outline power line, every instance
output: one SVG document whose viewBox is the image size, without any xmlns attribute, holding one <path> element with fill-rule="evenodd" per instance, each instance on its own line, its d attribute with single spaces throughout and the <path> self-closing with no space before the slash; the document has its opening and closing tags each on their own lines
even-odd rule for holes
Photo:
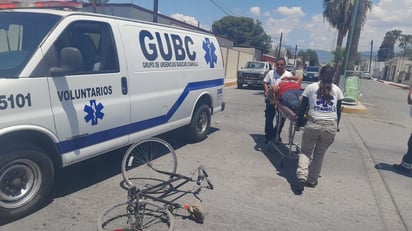
<svg viewBox="0 0 412 231">
<path fill-rule="evenodd" d="M 222 7 L 222 3 L 218 3 L 214 0 L 210 0 L 211 3 L 213 4 L 225 13 L 226 15 L 231 16 L 234 14 L 229 10 L 227 9 L 223 6 Z"/>
</svg>

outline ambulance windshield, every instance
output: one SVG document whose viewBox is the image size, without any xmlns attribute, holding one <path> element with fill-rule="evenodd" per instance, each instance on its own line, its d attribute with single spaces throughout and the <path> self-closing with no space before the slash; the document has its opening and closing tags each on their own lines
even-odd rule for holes
<svg viewBox="0 0 412 231">
<path fill-rule="evenodd" d="M 0 78 L 7 77 L 17 77 L 35 51 L 39 46 L 40 43 L 50 31 L 60 18 L 60 16 L 48 14 L 42 14 L 23 12 L 0 12 Z"/>
</svg>

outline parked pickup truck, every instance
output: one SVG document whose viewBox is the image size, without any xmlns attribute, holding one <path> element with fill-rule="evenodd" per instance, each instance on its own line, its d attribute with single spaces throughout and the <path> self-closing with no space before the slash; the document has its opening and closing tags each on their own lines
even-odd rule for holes
<svg viewBox="0 0 412 231">
<path fill-rule="evenodd" d="M 237 86 L 240 90 L 244 85 L 253 86 L 262 86 L 263 84 L 263 80 L 267 72 L 272 69 L 271 65 L 269 62 L 261 61 L 248 61 L 245 66 L 240 69 L 237 74 Z"/>
</svg>

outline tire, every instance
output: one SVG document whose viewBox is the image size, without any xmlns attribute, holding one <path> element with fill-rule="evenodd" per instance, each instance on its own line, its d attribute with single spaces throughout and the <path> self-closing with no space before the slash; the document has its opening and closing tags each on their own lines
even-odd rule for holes
<svg viewBox="0 0 412 231">
<path fill-rule="evenodd" d="M 209 106 L 205 104 L 204 104 L 197 107 L 196 108 L 191 120 L 191 123 L 189 127 L 189 135 L 191 141 L 198 142 L 204 140 L 207 136 L 210 128 L 211 118 L 211 114 Z"/>
<path fill-rule="evenodd" d="M 0 217 L 8 221 L 23 217 L 35 211 L 44 205 L 44 204 L 49 197 L 53 184 L 54 176 L 54 167 L 51 160 L 44 151 L 33 146 L 24 146 L 17 148 L 13 148 L 7 153 L 0 154 Z"/>
<path fill-rule="evenodd" d="M 148 231 L 152 230 L 167 231 L 172 231 L 174 228 L 174 218 L 170 211 L 166 207 L 162 207 L 152 202 L 144 200 L 139 200 L 139 206 L 144 211 L 140 211 L 139 215 L 141 216 L 142 220 L 142 224 L 137 224 L 134 214 L 128 213 L 128 209 L 129 203 L 125 202 L 112 206 L 105 210 L 99 217 L 97 221 L 97 225 L 98 231 L 129 230 L 141 230 Z M 142 225 L 140 227 L 136 225 Z"/>
<path fill-rule="evenodd" d="M 176 174 L 177 164 L 177 158 L 173 147 L 165 141 L 161 139 L 152 137 L 141 141 L 130 146 L 123 157 L 121 168 L 123 179 L 129 187 L 136 186 L 141 189 L 146 189 L 153 185 L 159 184 L 159 180 L 164 181 L 170 180 L 171 176 L 154 170 L 155 169 Z M 166 188 L 169 185 L 165 185 Z"/>
</svg>

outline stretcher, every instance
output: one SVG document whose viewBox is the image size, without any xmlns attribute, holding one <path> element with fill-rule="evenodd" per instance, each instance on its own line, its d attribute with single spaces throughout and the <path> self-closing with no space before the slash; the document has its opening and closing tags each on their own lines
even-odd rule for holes
<svg viewBox="0 0 412 231">
<path fill-rule="evenodd" d="M 288 139 L 286 143 L 280 142 L 280 136 L 279 129 L 276 130 L 275 138 L 275 142 L 270 142 L 273 148 L 281 155 L 279 165 L 279 167 L 283 167 L 285 160 L 290 159 L 297 159 L 300 148 L 300 146 L 294 142 L 294 139 L 296 131 L 295 129 L 296 125 L 297 116 L 295 112 L 285 105 L 279 102 L 277 106 L 276 121 L 276 127 L 278 128 L 282 127 L 282 122 L 287 120 L 289 122 L 288 131 Z M 281 147 L 285 146 L 285 144 L 288 148 L 288 151 Z"/>
</svg>

